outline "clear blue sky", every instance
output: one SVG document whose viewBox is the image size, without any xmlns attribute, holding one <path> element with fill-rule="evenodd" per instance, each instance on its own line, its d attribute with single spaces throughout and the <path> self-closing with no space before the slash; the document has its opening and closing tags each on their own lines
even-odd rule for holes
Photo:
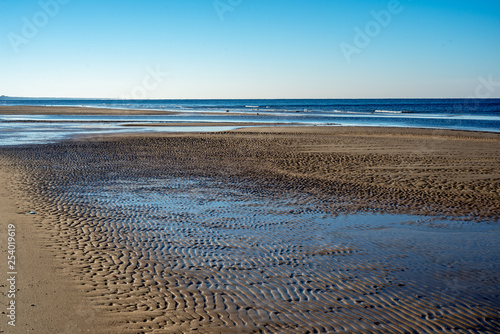
<svg viewBox="0 0 500 334">
<path fill-rule="evenodd" d="M 309 0 L 98 0 L 0 0 L 0 95 L 16 96 L 116 98 L 120 97 L 175 98 L 323 98 L 404 97 L 469 97 L 479 93 L 484 96 L 500 97 L 500 0 L 459 1 L 427 0 L 401 0 L 399 6 L 390 6 L 393 1 Z M 381 24 L 376 21 L 371 11 L 390 13 L 390 18 L 382 15 Z M 477 90 L 487 80 L 493 81 L 493 85 Z M 356 34 L 369 32 L 369 42 Z M 149 73 L 158 71 L 167 73 L 154 76 Z"/>
</svg>

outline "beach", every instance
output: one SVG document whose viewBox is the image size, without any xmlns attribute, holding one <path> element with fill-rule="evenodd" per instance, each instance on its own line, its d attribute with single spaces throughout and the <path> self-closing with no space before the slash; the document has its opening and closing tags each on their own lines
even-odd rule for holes
<svg viewBox="0 0 500 334">
<path fill-rule="evenodd" d="M 50 144 L 0 148 L 2 219 L 1 238 L 6 239 L 7 224 L 16 225 L 18 265 L 17 327 L 11 328 L 4 319 L 0 331 L 47 333 L 251 333 L 255 332 L 278 333 L 332 332 L 366 333 L 437 332 L 458 333 L 467 332 L 496 333 L 500 327 L 498 251 L 498 214 L 500 207 L 500 133 L 399 128 L 312 126 L 308 127 L 255 127 L 215 133 L 142 133 L 88 136 Z M 7 305 L 7 296 L 2 294 L 2 305 Z M 8 251 L 2 241 L 2 257 Z"/>
</svg>

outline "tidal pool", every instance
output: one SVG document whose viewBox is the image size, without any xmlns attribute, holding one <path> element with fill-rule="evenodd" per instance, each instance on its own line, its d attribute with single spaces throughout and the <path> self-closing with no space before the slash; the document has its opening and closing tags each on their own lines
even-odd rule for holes
<svg viewBox="0 0 500 334">
<path fill-rule="evenodd" d="M 64 209 L 59 212 L 63 235 L 75 251 L 86 253 L 84 262 L 73 261 L 76 268 L 84 267 L 77 274 L 93 283 L 89 288 L 96 300 L 118 312 L 131 303 L 161 313 L 164 308 L 169 309 L 169 322 L 181 326 L 194 323 L 253 329 L 324 332 L 340 330 L 406 330 L 451 331 L 458 326 L 489 329 L 497 327 L 495 315 L 500 301 L 498 286 L 500 270 L 499 251 L 500 230 L 495 222 L 475 222 L 437 217 L 359 213 L 355 214 L 334 214 L 317 205 L 312 195 L 302 194 L 272 198 L 246 191 L 237 185 L 199 177 L 183 178 L 116 179 L 90 184 L 60 185 L 55 191 Z M 150 319 L 151 324 L 166 325 L 159 315 Z M 142 296 L 138 299 L 131 298 L 134 294 Z M 97 264 L 85 268 L 88 262 Z"/>
</svg>

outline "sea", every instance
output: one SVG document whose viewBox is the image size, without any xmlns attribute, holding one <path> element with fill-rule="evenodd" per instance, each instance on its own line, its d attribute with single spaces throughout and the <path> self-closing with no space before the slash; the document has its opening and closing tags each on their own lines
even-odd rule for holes
<svg viewBox="0 0 500 334">
<path fill-rule="evenodd" d="M 96 115 L 92 116 L 72 115 L 0 115 L 0 145 L 10 145 L 48 143 L 67 138 L 86 135 L 127 132 L 175 132 L 224 131 L 247 126 L 251 123 L 255 123 L 284 126 L 291 125 L 316 126 L 363 126 L 443 129 L 494 132 L 500 132 L 500 99 L 222 99 L 200 100 L 122 100 L 100 99 L 21 99 L 0 97 L 0 106 L 28 105 L 33 106 L 62 106 L 132 110 L 146 110 L 165 111 L 165 115 Z M 190 123 L 209 122 L 218 123 L 217 126 L 187 127 L 169 126 L 169 123 Z M 165 123 L 164 126 L 150 126 L 151 123 Z M 134 128 L 125 126 L 131 123 L 135 124 Z M 234 123 L 243 123 L 235 127 Z"/>
</svg>

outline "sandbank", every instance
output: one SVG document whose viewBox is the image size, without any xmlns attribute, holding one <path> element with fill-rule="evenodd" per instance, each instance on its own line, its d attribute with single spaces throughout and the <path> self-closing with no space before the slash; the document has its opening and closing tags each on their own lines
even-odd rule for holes
<svg viewBox="0 0 500 334">
<path fill-rule="evenodd" d="M 73 107 L 65 106 L 32 106 L 21 105 L 17 106 L 0 106 L 0 115 L 74 115 L 157 115 L 176 114 L 173 112 L 167 111 L 145 110 L 120 109 L 100 108 Z"/>
<path fill-rule="evenodd" d="M 36 332 L 63 332 L 69 322 L 72 332 L 138 333 L 200 332 L 204 333 L 283 332 L 395 332 L 402 331 L 433 332 L 480 331 L 493 334 L 499 327 L 498 307 L 470 295 L 460 298 L 447 295 L 431 295 L 423 282 L 406 279 L 397 272 L 420 270 L 418 266 L 396 257 L 409 250 L 401 244 L 393 255 L 386 247 L 371 255 L 365 242 L 354 246 L 336 242 L 343 239 L 340 230 L 329 237 L 330 246 L 313 247 L 303 240 L 325 237 L 308 217 L 318 212 L 327 217 L 359 212 L 367 212 L 458 217 L 481 224 L 497 224 L 500 210 L 500 134 L 474 132 L 391 128 L 324 127 L 269 127 L 243 129 L 221 133 L 115 135 L 76 139 L 54 144 L 0 149 L 2 177 L 2 238 L 6 232 L 4 224 L 14 221 L 19 231 L 19 290 L 19 328 Z M 258 216 L 261 209 L 251 202 L 256 199 L 269 203 L 267 219 L 252 221 L 251 215 L 234 217 L 216 205 L 225 198 L 235 198 L 244 202 L 243 208 Z M 197 215 L 190 215 L 192 207 L 180 208 L 180 212 L 164 213 L 147 200 L 150 196 L 160 202 L 192 194 L 192 204 L 209 208 Z M 206 190 L 183 184 L 184 180 L 207 185 Z M 307 275 L 309 266 L 316 266 L 314 278 Z M 223 197 L 211 198 L 211 187 Z M 289 225 L 295 215 L 305 218 Z M 278 243 L 268 236 L 277 235 L 283 243 Z M 119 202 L 116 196 L 131 191 Z M 183 186 L 193 192 L 179 191 Z"/>
</svg>

